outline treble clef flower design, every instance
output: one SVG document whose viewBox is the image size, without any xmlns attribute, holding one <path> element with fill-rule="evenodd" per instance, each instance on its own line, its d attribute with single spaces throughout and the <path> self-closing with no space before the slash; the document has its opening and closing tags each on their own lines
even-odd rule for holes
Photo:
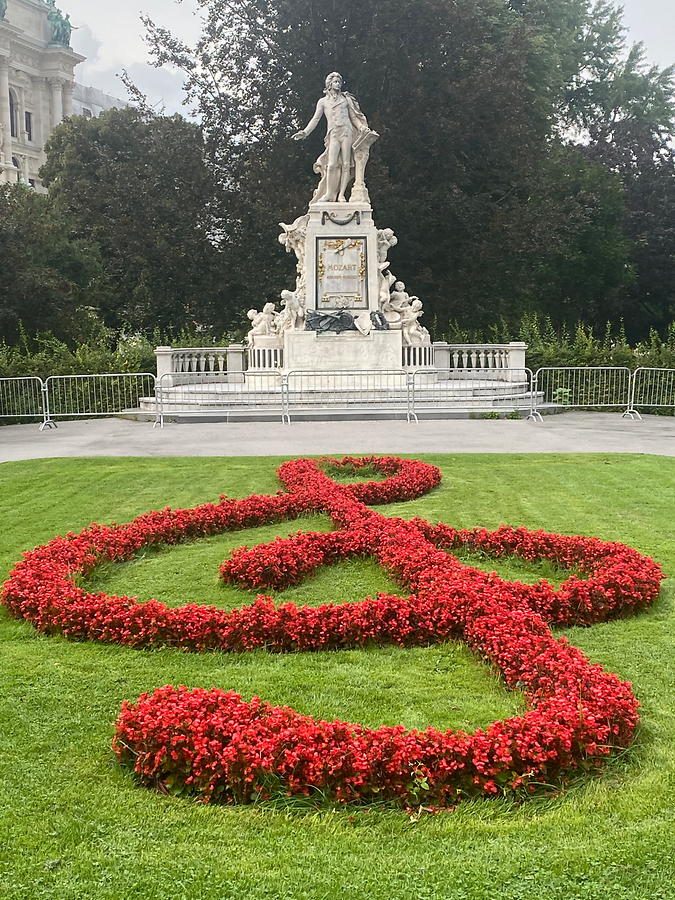
<svg viewBox="0 0 675 900">
<path fill-rule="evenodd" d="M 625 616 L 648 606 L 658 595 L 663 572 L 655 561 L 622 544 L 515 528 L 457 530 L 448 525 L 384 516 L 370 506 L 418 497 L 440 484 L 440 470 L 426 463 L 391 457 L 344 458 L 340 461 L 300 459 L 283 464 L 277 471 L 286 491 L 182 509 L 149 512 L 124 525 L 92 526 L 24 554 L 2 589 L 2 600 L 13 615 L 31 620 L 40 631 L 80 640 L 112 642 L 135 648 L 166 646 L 189 650 L 307 652 L 392 644 L 409 647 L 460 639 L 500 672 L 508 685 L 525 693 L 526 713 L 469 733 L 437 730 L 406 731 L 403 726 L 372 728 L 353 723 L 323 721 L 232 692 L 165 686 L 122 707 L 113 741 L 114 752 L 147 786 L 193 794 L 205 801 L 246 803 L 279 795 L 319 795 L 340 803 L 381 801 L 404 806 L 450 806 L 467 797 L 533 792 L 538 784 L 560 782 L 576 770 L 593 771 L 601 768 L 613 751 L 631 744 L 638 724 L 638 703 L 629 685 L 591 662 L 564 638 L 553 637 L 550 624 L 588 624 Z M 194 604 L 172 609 L 159 602 L 89 593 L 80 581 L 104 561 L 129 559 L 144 546 L 175 543 L 221 532 L 291 519 L 314 510 L 329 514 L 335 530 L 328 533 L 301 533 L 253 548 L 235 550 L 221 566 L 221 578 L 255 589 L 281 589 L 347 557 L 371 556 L 409 592 L 408 596 L 381 595 L 358 602 L 302 608 L 261 595 L 250 605 L 229 611 Z M 496 558 L 512 554 L 531 561 L 548 559 L 574 573 L 556 589 L 545 580 L 533 585 L 506 581 L 465 564 L 454 554 L 463 548 L 481 550 Z M 384 480 L 338 484 L 328 473 L 337 470 L 352 476 L 375 470 Z"/>
</svg>

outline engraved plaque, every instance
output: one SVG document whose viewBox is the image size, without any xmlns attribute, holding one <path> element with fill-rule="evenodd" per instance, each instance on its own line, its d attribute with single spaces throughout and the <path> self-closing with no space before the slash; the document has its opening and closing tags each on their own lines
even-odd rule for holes
<svg viewBox="0 0 675 900">
<path fill-rule="evenodd" d="M 333 238 L 319 237 L 317 243 L 317 309 L 334 310 L 345 309 L 368 310 L 366 247 L 366 239 L 361 237 Z"/>
</svg>

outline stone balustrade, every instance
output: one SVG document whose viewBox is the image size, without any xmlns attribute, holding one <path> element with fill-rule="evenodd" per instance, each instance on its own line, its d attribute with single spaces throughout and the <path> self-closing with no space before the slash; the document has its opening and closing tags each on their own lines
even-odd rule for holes
<svg viewBox="0 0 675 900">
<path fill-rule="evenodd" d="M 254 371 L 259 371 L 278 370 L 283 368 L 284 356 L 284 351 L 283 347 L 263 347 L 255 346 L 247 349 L 247 359 L 248 363 L 247 370 Z"/>
<path fill-rule="evenodd" d="M 413 370 L 423 368 L 429 368 L 434 366 L 434 357 L 435 353 L 433 344 L 421 344 L 417 345 L 404 345 L 402 348 L 402 364 L 403 368 Z"/>
<path fill-rule="evenodd" d="M 158 381 L 164 376 L 163 386 L 179 385 L 202 374 L 207 381 L 210 374 L 221 378 L 224 374 L 229 382 L 243 382 L 245 371 L 278 370 L 284 368 L 283 347 L 262 347 L 246 348 L 241 344 L 232 344 L 226 347 L 187 348 L 156 347 Z M 451 344 L 444 342 L 434 342 L 433 344 L 404 346 L 402 350 L 402 368 L 412 370 L 436 367 L 443 372 L 445 378 L 465 377 L 470 374 L 509 380 L 509 370 L 524 370 L 527 345 L 521 341 L 507 344 Z"/>
<path fill-rule="evenodd" d="M 226 375 L 228 382 L 242 382 L 245 369 L 245 347 L 240 344 L 232 344 L 226 347 L 188 348 L 173 348 L 166 346 L 156 347 L 155 352 L 157 360 L 157 378 L 166 388 L 193 380 L 196 375 L 203 375 L 206 381 L 210 375 L 219 376 Z"/>
<path fill-rule="evenodd" d="M 434 342 L 434 364 L 438 369 L 447 370 L 450 378 L 464 377 L 468 374 L 479 374 L 483 377 L 509 380 L 509 371 L 522 370 L 526 367 L 525 356 L 527 345 L 519 341 L 506 344 L 450 344 L 443 342 Z"/>
</svg>

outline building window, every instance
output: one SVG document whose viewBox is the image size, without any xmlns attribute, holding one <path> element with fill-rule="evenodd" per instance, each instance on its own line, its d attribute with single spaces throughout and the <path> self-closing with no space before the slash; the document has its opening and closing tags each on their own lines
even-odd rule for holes
<svg viewBox="0 0 675 900">
<path fill-rule="evenodd" d="M 23 180 L 19 161 L 16 157 L 12 157 L 12 163 L 14 166 L 18 171 L 18 180 L 21 181 Z"/>
<path fill-rule="evenodd" d="M 32 113 L 27 111 L 25 113 L 25 130 L 27 134 L 27 140 L 32 142 L 33 138 L 32 129 Z"/>
<path fill-rule="evenodd" d="M 92 117 L 92 110 L 83 107 L 82 113 L 87 119 L 91 119 Z"/>
<path fill-rule="evenodd" d="M 11 137 L 16 138 L 18 137 L 17 108 L 18 105 L 16 99 L 12 90 L 10 89 L 9 95 L 10 111 L 10 129 Z"/>
</svg>

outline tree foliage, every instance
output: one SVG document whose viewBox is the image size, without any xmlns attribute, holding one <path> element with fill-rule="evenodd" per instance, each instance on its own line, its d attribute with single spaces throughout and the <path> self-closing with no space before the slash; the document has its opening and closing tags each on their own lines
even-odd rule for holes
<svg viewBox="0 0 675 900">
<path fill-rule="evenodd" d="M 110 109 L 95 120 L 77 117 L 56 127 L 47 145 L 48 161 L 41 171 L 43 181 L 76 222 L 79 233 L 97 241 L 112 291 L 101 311 L 106 324 L 115 327 L 127 325 L 150 333 L 155 326 L 169 333 L 184 326 L 207 325 L 224 330 L 231 316 L 227 307 L 225 266 L 211 212 L 216 188 L 205 160 L 200 129 L 179 116 L 163 117 L 141 108 Z"/>
<path fill-rule="evenodd" d="M 97 323 L 92 309 L 103 303 L 107 293 L 107 284 L 97 247 L 88 237 L 74 235 L 71 222 L 55 198 L 37 194 L 29 187 L 21 183 L 14 185 L 0 185 L 0 341 L 14 345 L 24 333 L 30 335 L 49 330 L 58 337 L 72 342 L 89 338 Z"/>
<path fill-rule="evenodd" d="M 182 328 L 217 334 L 242 326 L 246 309 L 274 299 L 294 281 L 293 261 L 277 243 L 278 225 L 304 213 L 316 182 L 311 165 L 322 149 L 322 128 L 300 144 L 290 136 L 310 118 L 328 72 L 338 69 L 381 139 L 374 145 L 366 177 L 379 227 L 393 227 L 400 241 L 391 254 L 393 269 L 425 303 L 425 322 L 436 336 L 449 333 L 450 325 L 485 333 L 499 321 L 514 329 L 525 315 L 549 316 L 555 328 L 582 319 L 597 330 L 624 320 L 630 340 L 640 340 L 675 317 L 675 157 L 671 140 L 675 103 L 674 70 L 646 66 L 642 47 L 627 47 L 620 9 L 602 0 L 436 0 L 197 0 L 204 21 L 201 39 L 192 48 L 146 18 L 149 44 L 158 65 L 169 63 L 184 70 L 187 96 L 201 124 L 156 115 L 148 108 L 113 110 L 95 120 L 73 119 L 54 130 L 42 176 L 63 216 L 70 216 L 73 245 L 98 246 L 109 289 L 90 292 L 107 325 L 175 335 Z"/>
<path fill-rule="evenodd" d="M 392 255 L 394 269 L 422 298 L 438 333 L 450 319 L 483 329 L 500 318 L 516 322 L 525 311 L 550 314 L 557 323 L 582 316 L 596 326 L 635 310 L 636 273 L 642 275 L 635 234 L 624 219 L 624 172 L 592 149 L 620 145 L 622 131 L 639 123 L 664 128 L 673 120 L 672 72 L 644 68 L 639 46 L 627 54 L 619 9 L 604 0 L 593 6 L 586 0 L 299 0 L 198 0 L 205 22 L 199 43 L 192 49 L 146 18 L 149 40 L 157 64 L 172 63 L 185 71 L 187 96 L 202 119 L 210 161 L 220 180 L 220 218 L 247 295 L 272 300 L 289 278 L 289 266 L 275 243 L 276 224 L 304 212 L 314 184 L 310 163 L 320 151 L 322 135 L 315 133 L 299 146 L 288 139 L 310 116 L 327 72 L 338 69 L 381 138 L 374 146 L 367 177 L 378 224 L 393 227 L 401 240 Z"/>
</svg>

